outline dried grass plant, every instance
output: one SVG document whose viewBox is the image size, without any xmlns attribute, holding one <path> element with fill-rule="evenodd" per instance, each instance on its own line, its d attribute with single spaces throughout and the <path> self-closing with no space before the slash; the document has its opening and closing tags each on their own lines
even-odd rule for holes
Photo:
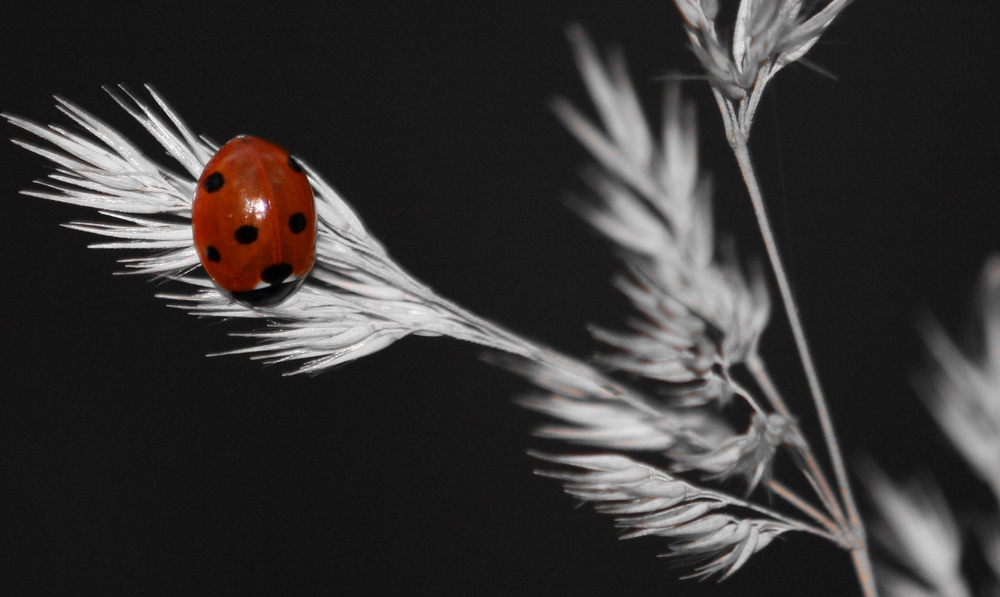
<svg viewBox="0 0 1000 597">
<path fill-rule="evenodd" d="M 241 354 L 278 366 L 285 375 L 321 373 L 384 350 L 407 336 L 449 337 L 487 349 L 485 360 L 529 379 L 535 389 L 520 392 L 518 404 L 551 420 L 535 431 L 545 447 L 530 450 L 539 475 L 559 481 L 568 495 L 613 518 L 621 538 L 656 537 L 685 578 L 728 580 L 778 537 L 793 543 L 805 534 L 831 543 L 849 556 L 861 594 L 920 595 L 959 597 L 975 594 L 961 573 L 961 535 L 941 493 L 928 481 L 907 493 L 871 464 L 866 475 L 881 517 L 874 530 L 896 560 L 921 578 L 917 583 L 890 566 L 873 573 L 867 537 L 824 391 L 750 152 L 751 132 L 765 91 L 779 71 L 801 62 L 852 1 L 741 0 L 731 15 L 715 0 L 675 0 L 690 47 L 703 71 L 682 89 L 678 76 L 665 76 L 660 114 L 649 118 L 620 49 L 602 53 L 580 25 L 567 29 L 573 55 L 593 107 L 558 97 L 550 105 L 557 118 L 593 157 L 583 172 L 585 186 L 566 203 L 610 245 L 623 266 L 613 283 L 630 307 L 624 322 L 588 327 L 599 348 L 587 359 L 564 354 L 443 297 L 404 267 L 362 221 L 365 209 L 351 204 L 301 157 L 316 195 L 319 229 L 316 267 L 301 290 L 278 306 L 254 309 L 235 303 L 202 274 L 191 240 L 190 212 L 196 179 L 219 144 L 195 132 L 156 89 L 105 88 L 110 95 L 167 153 L 169 165 L 75 102 L 57 97 L 57 109 L 70 124 L 43 125 L 14 114 L 3 115 L 17 132 L 14 143 L 52 162 L 53 170 L 24 194 L 97 211 L 99 220 L 72 221 L 67 227 L 103 237 L 91 247 L 125 252 L 124 270 L 156 279 L 156 294 L 171 306 L 212 321 L 245 344 L 215 355 Z M 967 358 L 939 325 L 927 319 L 923 329 L 936 370 L 918 382 L 935 417 L 1000 502 L 1000 422 L 998 415 L 1000 324 L 999 263 L 991 262 L 984 283 L 985 359 Z M 697 84 L 710 88 L 757 221 L 767 261 L 741 249 L 755 241 L 717 231 L 712 180 L 700 163 L 701 145 L 694 105 L 682 95 Z M 778 320 L 792 336 L 775 360 L 796 353 L 808 391 L 770 372 L 761 337 Z M 979 535 L 986 559 L 1000 578 L 1000 522 L 993 520 Z M 742 595 L 768 594 L 768 587 L 737 588 Z M 239 319 L 257 325 L 248 332 Z"/>
<path fill-rule="evenodd" d="M 976 322 L 978 349 L 962 349 L 934 318 L 925 315 L 922 327 L 931 365 L 916 377 L 914 384 L 942 429 L 973 472 L 992 494 L 993 504 L 971 517 L 964 517 L 965 533 L 938 485 L 927 470 L 904 486 L 896 484 L 890 476 L 871 463 L 867 465 L 866 481 L 878 514 L 875 521 L 876 538 L 889 554 L 894 565 L 886 563 L 879 566 L 878 579 L 889 596 L 966 597 L 977 594 L 1000 595 L 1000 463 L 1000 289 L 1000 256 L 993 255 L 986 264 L 980 280 Z M 966 549 L 963 535 L 968 535 L 985 566 L 985 581 L 970 573 L 963 565 Z"/>
</svg>

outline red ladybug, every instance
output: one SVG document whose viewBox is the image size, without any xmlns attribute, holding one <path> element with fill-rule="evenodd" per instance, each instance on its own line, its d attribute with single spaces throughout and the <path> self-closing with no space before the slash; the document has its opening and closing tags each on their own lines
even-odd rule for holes
<svg viewBox="0 0 1000 597">
<path fill-rule="evenodd" d="M 316 241 L 316 214 L 312 189 L 301 166 L 280 146 L 253 136 L 239 136 L 225 144 L 208 162 L 198 182 L 192 210 L 192 225 L 195 246 L 202 264 L 215 283 L 239 302 L 251 306 L 270 306 L 280 303 L 296 290 L 313 267 Z"/>
</svg>

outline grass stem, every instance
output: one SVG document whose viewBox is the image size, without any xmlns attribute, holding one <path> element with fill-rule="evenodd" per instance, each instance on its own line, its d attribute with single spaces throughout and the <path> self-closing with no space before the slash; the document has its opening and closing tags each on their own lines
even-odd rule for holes
<svg viewBox="0 0 1000 597">
<path fill-rule="evenodd" d="M 847 513 L 852 550 L 852 555 L 862 588 L 867 597 L 873 597 L 877 595 L 865 538 L 865 534 L 851 489 L 846 469 L 830 413 L 808 345 L 801 320 L 767 215 L 763 198 L 750 157 L 746 135 L 737 123 L 729 122 L 726 127 L 730 142 L 752 201 L 758 223 L 779 289 L 817 412 L 843 503 Z M 725 120 L 727 114 L 726 107 L 720 105 Z"/>
</svg>

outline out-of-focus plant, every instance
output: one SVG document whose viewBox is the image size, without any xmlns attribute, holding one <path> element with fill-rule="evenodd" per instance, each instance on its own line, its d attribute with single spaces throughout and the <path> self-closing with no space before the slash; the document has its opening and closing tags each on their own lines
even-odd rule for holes
<svg viewBox="0 0 1000 597">
<path fill-rule="evenodd" d="M 972 470 L 991 491 L 995 499 L 995 508 L 976 517 L 972 533 L 978 541 L 981 553 L 994 577 L 990 583 L 972 583 L 965 578 L 962 566 L 963 546 L 960 528 L 939 488 L 928 479 L 912 482 L 904 487 L 895 485 L 884 473 L 871 466 L 865 479 L 878 513 L 874 536 L 900 566 L 908 570 L 906 574 L 887 564 L 879 564 L 878 579 L 889 596 L 966 597 L 974 594 L 971 587 L 988 587 L 991 595 L 1000 595 L 1000 254 L 988 259 L 981 276 L 976 317 L 981 333 L 981 349 L 962 350 L 934 318 L 926 316 L 921 324 L 932 366 L 915 378 L 915 386 L 942 429 Z"/>
</svg>

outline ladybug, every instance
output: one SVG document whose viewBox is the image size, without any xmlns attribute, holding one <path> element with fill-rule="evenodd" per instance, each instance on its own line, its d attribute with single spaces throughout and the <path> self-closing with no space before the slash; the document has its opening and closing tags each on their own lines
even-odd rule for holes
<svg viewBox="0 0 1000 597">
<path fill-rule="evenodd" d="M 302 167 L 281 146 L 253 136 L 239 136 L 225 144 L 208 162 L 198 181 L 192 209 L 192 223 L 194 244 L 202 264 L 213 281 L 236 301 L 252 307 L 277 305 L 299 288 L 314 265 L 317 228 L 313 192 Z"/>
</svg>

